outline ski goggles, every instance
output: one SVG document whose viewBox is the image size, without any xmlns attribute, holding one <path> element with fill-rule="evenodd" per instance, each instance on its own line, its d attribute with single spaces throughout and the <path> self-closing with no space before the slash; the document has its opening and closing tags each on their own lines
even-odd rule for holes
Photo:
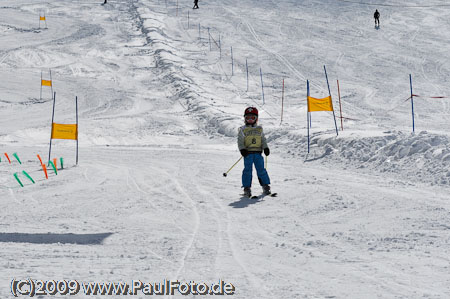
<svg viewBox="0 0 450 299">
<path fill-rule="evenodd" d="M 252 120 L 250 121 L 255 121 L 257 120 L 257 116 L 255 115 L 245 115 L 245 120 L 247 121 Z"/>
</svg>

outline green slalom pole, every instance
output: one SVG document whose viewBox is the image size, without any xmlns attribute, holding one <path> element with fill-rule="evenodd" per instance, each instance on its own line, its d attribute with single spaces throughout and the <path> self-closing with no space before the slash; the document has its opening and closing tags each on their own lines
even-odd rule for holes
<svg viewBox="0 0 450 299">
<path fill-rule="evenodd" d="M 49 161 L 49 163 L 52 167 L 56 175 L 57 175 L 57 170 L 53 162 L 51 161 Z"/>
<path fill-rule="evenodd" d="M 35 182 L 32 178 L 26 171 L 22 171 L 23 174 L 29 179 L 30 179 L 33 184 L 35 184 Z"/>
<path fill-rule="evenodd" d="M 61 169 L 65 168 L 63 166 L 63 159 L 61 156 L 60 161 Z"/>
<path fill-rule="evenodd" d="M 18 153 L 13 153 L 13 155 L 17 160 L 21 165 L 22 163 L 19 158 L 17 154 Z"/>
<path fill-rule="evenodd" d="M 18 177 L 18 173 L 14 173 L 14 176 L 18 182 L 21 186 L 22 187 L 24 187 L 22 183 Z"/>
</svg>

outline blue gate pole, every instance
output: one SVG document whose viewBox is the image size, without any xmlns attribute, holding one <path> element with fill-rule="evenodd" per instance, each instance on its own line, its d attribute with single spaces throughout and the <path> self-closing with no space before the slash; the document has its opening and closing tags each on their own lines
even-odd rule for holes
<svg viewBox="0 0 450 299">
<path fill-rule="evenodd" d="M 260 66 L 261 85 L 262 89 L 262 93 L 263 105 L 265 104 L 264 91 L 263 79 L 262 74 L 262 70 Z"/>
<path fill-rule="evenodd" d="M 249 88 L 249 81 L 248 66 L 248 61 L 246 57 L 246 67 L 247 81 L 247 87 L 246 91 L 248 92 Z"/>
<path fill-rule="evenodd" d="M 221 41 L 220 32 L 219 34 L 219 43 L 220 57 L 221 60 L 221 52 L 222 54 L 221 49 Z"/>
<path fill-rule="evenodd" d="M 312 116 L 309 112 L 309 127 L 312 128 Z"/>
<path fill-rule="evenodd" d="M 410 73 L 409 77 L 410 79 L 410 83 L 411 99 L 412 115 L 412 122 L 413 128 L 413 132 L 415 132 L 415 127 L 414 110 L 413 96 L 412 85 L 412 77 Z"/>
<path fill-rule="evenodd" d="M 231 45 L 231 55 L 232 69 L 232 77 L 234 74 L 234 64 L 233 53 L 233 49 Z"/>
<path fill-rule="evenodd" d="M 331 97 L 331 93 L 329 84 L 326 68 L 324 64 L 324 69 L 327 83 L 330 99 L 332 105 L 333 111 L 333 115 L 336 131 L 337 136 L 338 134 L 338 130 L 336 121 L 335 114 L 333 106 Z"/>
<path fill-rule="evenodd" d="M 210 33 L 210 29 L 208 26 L 208 34 L 209 42 L 210 52 L 211 50 L 211 46 Z"/>
</svg>

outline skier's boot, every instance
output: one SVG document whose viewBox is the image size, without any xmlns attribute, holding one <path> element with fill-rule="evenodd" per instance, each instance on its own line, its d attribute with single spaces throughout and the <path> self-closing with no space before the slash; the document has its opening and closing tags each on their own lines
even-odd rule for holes
<svg viewBox="0 0 450 299">
<path fill-rule="evenodd" d="M 270 195 L 271 193 L 271 189 L 269 185 L 264 185 L 262 186 L 263 190 L 263 194 L 266 195 Z"/>
<path fill-rule="evenodd" d="M 251 192 L 251 188 L 249 187 L 244 187 L 244 196 L 248 197 L 249 199 L 252 195 Z"/>
</svg>

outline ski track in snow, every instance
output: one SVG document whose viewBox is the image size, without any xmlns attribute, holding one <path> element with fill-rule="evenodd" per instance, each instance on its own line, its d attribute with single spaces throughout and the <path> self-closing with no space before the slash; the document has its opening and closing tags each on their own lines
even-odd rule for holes
<svg viewBox="0 0 450 299">
<path fill-rule="evenodd" d="M 444 48 L 448 47 L 448 34 L 435 28 L 449 26 L 447 5 L 437 0 L 423 6 L 419 1 L 395 3 L 382 2 L 270 0 L 239 2 L 233 0 L 200 2 L 200 10 L 191 11 L 191 4 L 159 1 L 109 1 L 107 5 L 85 0 L 36 2 L 4 0 L 0 30 L 0 78 L 0 145 L 2 155 L 0 165 L 0 241 L 3 247 L 0 256 L 0 298 L 10 298 L 9 284 L 12 278 L 59 279 L 90 281 L 160 282 L 165 279 L 213 283 L 221 279 L 236 286 L 235 298 L 446 298 L 450 296 L 449 184 L 450 180 L 449 103 L 444 99 L 431 100 L 424 97 L 450 94 L 445 84 L 449 68 Z M 277 198 L 250 200 L 239 197 L 242 162 L 225 178 L 220 175 L 238 159 L 235 134 L 242 121 L 242 110 L 248 105 L 257 106 L 271 148 L 268 169 Z M 64 157 L 65 168 L 45 179 L 35 154 L 47 158 L 51 101 L 48 89 L 38 98 L 40 72 L 46 76 L 50 67 L 57 96 L 56 122 L 74 122 L 74 96 L 78 95 L 80 126 L 80 164 L 75 166 L 73 141 L 53 141 L 52 158 Z M 305 79 L 310 79 L 313 94 L 327 93 L 322 66 L 327 65 L 333 98 L 337 98 L 335 81 L 339 77 L 345 117 L 357 119 L 345 121 L 345 128 L 336 138 L 329 113 L 312 115 L 311 154 L 306 153 Z M 407 73 L 413 73 L 414 92 L 424 96 L 415 99 L 418 132 L 410 135 Z M 286 78 L 285 120 L 280 126 L 281 78 Z M 374 5 L 382 7 L 381 30 L 373 30 L 372 17 Z M 214 40 L 221 34 L 222 58 L 215 42 L 210 52 L 207 34 L 208 26 Z M 19 153 L 23 163 L 6 163 L 3 153 Z M 49 29 L 38 29 L 35 20 L 45 10 Z M 104 236 L 100 243 L 79 243 L 92 233 Z M 259 66 L 263 68 L 266 103 L 262 104 Z M 250 63 L 249 90 L 246 90 L 245 57 Z M 20 188 L 12 174 L 18 173 L 26 187 Z M 33 185 L 20 171 L 25 170 L 37 181 Z M 234 73 L 232 77 L 230 45 L 234 52 Z M 174 295 L 165 298 L 194 298 L 199 297 Z M 260 193 L 254 176 L 253 193 Z M 186 13 L 191 12 L 188 28 Z"/>
</svg>

